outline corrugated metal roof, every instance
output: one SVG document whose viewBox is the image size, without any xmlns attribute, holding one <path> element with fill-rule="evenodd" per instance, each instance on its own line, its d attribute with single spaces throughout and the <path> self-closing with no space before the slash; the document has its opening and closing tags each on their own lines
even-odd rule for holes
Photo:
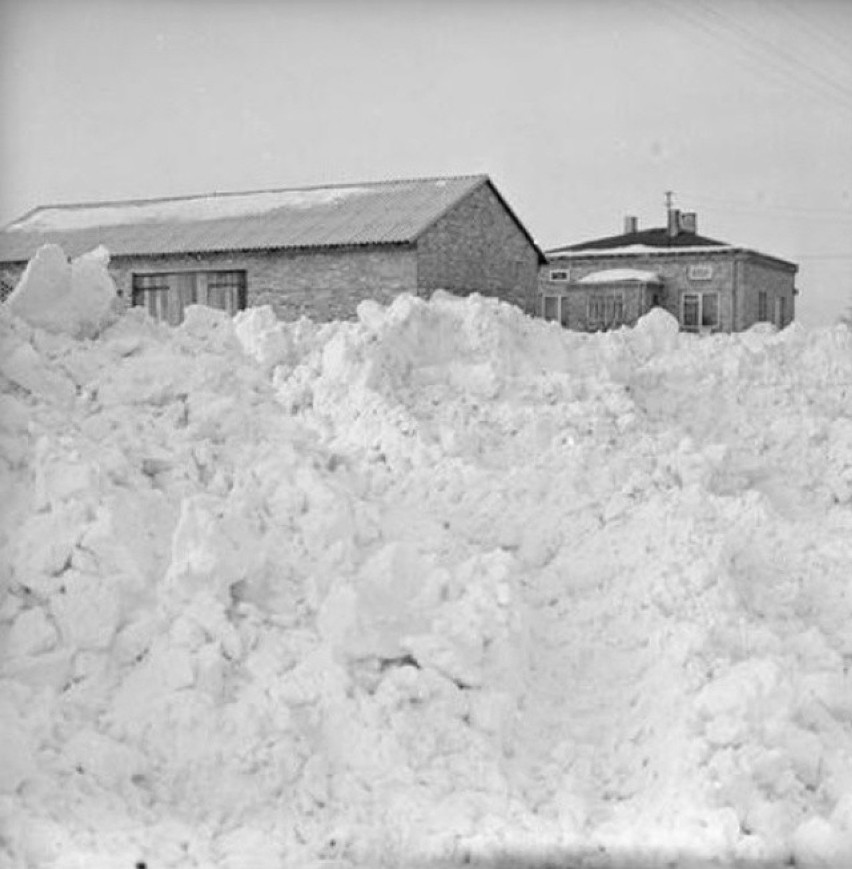
<svg viewBox="0 0 852 869">
<path fill-rule="evenodd" d="M 104 244 L 112 256 L 293 248 L 308 248 L 412 242 L 448 210 L 480 185 L 491 181 L 484 175 L 478 175 L 366 183 L 362 184 L 116 202 L 71 204 L 38 207 L 0 232 L 0 261 L 13 262 L 28 260 L 42 243 L 59 243 L 70 257 Z"/>
</svg>

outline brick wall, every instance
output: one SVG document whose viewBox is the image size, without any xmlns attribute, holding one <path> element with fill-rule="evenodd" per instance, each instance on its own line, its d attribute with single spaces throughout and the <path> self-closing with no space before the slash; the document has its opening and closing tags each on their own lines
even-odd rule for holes
<svg viewBox="0 0 852 869">
<path fill-rule="evenodd" d="M 655 272 L 663 279 L 664 287 L 662 306 L 680 320 L 682 294 L 694 292 L 718 292 L 720 331 L 742 331 L 758 321 L 758 293 L 762 290 L 767 292 L 769 319 L 774 321 L 775 298 L 785 297 L 785 325 L 792 321 L 794 314 L 794 284 L 796 271 L 793 267 L 747 251 L 728 251 L 693 256 L 664 254 L 638 254 L 634 256 L 624 256 L 554 259 L 540 269 L 539 294 L 552 294 L 554 289 L 566 285 L 549 281 L 549 270 L 569 269 L 572 283 L 592 272 L 609 269 L 632 268 Z M 691 266 L 710 266 L 710 278 L 698 280 L 689 274 Z"/>
<path fill-rule="evenodd" d="M 265 251 L 261 252 L 151 257 L 117 257 L 111 262 L 110 269 L 120 294 L 130 303 L 133 272 L 145 272 L 195 270 L 246 270 L 248 305 L 271 305 L 281 319 L 292 320 L 304 315 L 320 321 L 354 318 L 358 302 L 368 298 L 387 304 L 402 291 L 416 292 L 416 256 L 413 248 L 401 246 L 343 249 L 331 251 Z"/>
<path fill-rule="evenodd" d="M 485 295 L 498 296 L 517 305 L 532 315 L 536 310 L 536 290 L 538 279 L 538 253 L 489 185 L 485 184 L 475 190 L 419 238 L 417 246 L 418 286 L 424 294 L 440 288 L 462 295 L 477 291 Z"/>
<path fill-rule="evenodd" d="M 726 252 L 688 257 L 681 255 L 653 254 L 638 254 L 634 256 L 597 256 L 586 258 L 573 257 L 564 259 L 554 259 L 540 269 L 540 293 L 549 293 L 552 288 L 559 285 L 548 280 L 549 270 L 554 269 L 569 269 L 571 281 L 576 281 L 593 272 L 605 270 L 630 268 L 650 271 L 659 275 L 663 282 L 662 306 L 681 321 L 681 300 L 684 293 L 713 292 L 718 293 L 720 331 L 731 331 L 734 326 L 734 253 Z M 690 266 L 710 266 L 710 279 L 696 280 L 689 275 Z"/>
<path fill-rule="evenodd" d="M 795 297 L 794 293 L 795 273 L 787 267 L 752 255 L 744 255 L 739 265 L 738 284 L 740 288 L 739 294 L 738 319 L 741 329 L 746 329 L 758 322 L 759 293 L 762 291 L 767 293 L 767 320 L 783 327 L 793 321 L 795 314 Z M 778 324 L 775 317 L 777 298 L 785 298 L 784 323 Z"/>
</svg>

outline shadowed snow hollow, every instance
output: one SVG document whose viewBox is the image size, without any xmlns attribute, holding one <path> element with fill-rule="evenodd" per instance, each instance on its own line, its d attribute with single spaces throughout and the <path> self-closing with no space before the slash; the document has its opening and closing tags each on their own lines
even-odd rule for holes
<svg viewBox="0 0 852 869">
<path fill-rule="evenodd" d="M 139 309 L 110 321 L 101 272 L 69 294 L 65 259 L 45 252 L 0 314 L 2 524 L 0 854 L 13 866 L 271 867 L 412 865 L 417 861 L 572 855 L 606 866 L 748 860 L 839 867 L 852 862 L 852 341 L 849 330 L 759 332 L 702 339 L 679 334 L 673 318 L 654 310 L 634 329 L 594 336 L 570 333 L 485 297 L 401 297 L 388 308 L 365 302 L 355 323 L 278 323 L 267 308 L 226 315 L 194 307 L 178 329 L 154 323 Z M 81 313 L 59 329 L 51 304 Z"/>
</svg>

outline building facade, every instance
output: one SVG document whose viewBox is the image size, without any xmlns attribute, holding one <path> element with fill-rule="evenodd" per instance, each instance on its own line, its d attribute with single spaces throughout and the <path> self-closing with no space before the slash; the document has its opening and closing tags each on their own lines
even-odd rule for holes
<svg viewBox="0 0 852 869">
<path fill-rule="evenodd" d="M 387 303 L 403 291 L 426 296 L 438 288 L 462 295 L 478 292 L 499 297 L 533 314 L 537 309 L 538 270 L 546 258 L 488 177 L 481 175 L 152 200 L 40 207 L 4 229 L 0 237 L 0 272 L 4 293 L 11 291 L 33 253 L 44 243 L 58 243 L 71 258 L 103 244 L 110 253 L 110 270 L 121 298 L 129 305 L 143 305 L 156 318 L 179 324 L 187 305 L 200 303 L 234 312 L 249 305 L 270 305 L 283 320 L 307 316 L 317 320 L 354 318 L 358 303 L 366 299 Z"/>
<path fill-rule="evenodd" d="M 782 329 L 795 318 L 795 278 L 798 268 L 795 263 L 698 235 L 696 216 L 672 210 L 666 227 L 639 231 L 635 217 L 627 217 L 623 234 L 547 251 L 547 263 L 541 268 L 539 288 L 541 316 L 580 331 L 597 331 L 632 324 L 653 306 L 661 306 L 677 318 L 683 330 L 698 333 L 742 331 L 759 322 L 770 322 Z"/>
</svg>

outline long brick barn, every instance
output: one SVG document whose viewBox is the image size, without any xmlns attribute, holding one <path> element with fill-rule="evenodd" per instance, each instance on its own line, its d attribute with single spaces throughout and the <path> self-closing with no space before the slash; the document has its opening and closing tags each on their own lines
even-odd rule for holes
<svg viewBox="0 0 852 869">
<path fill-rule="evenodd" d="M 462 295 L 476 291 L 504 298 L 531 314 L 536 311 L 539 266 L 546 260 L 534 240 L 487 176 L 479 175 L 144 200 L 40 206 L 0 232 L 0 276 L 4 298 L 19 279 L 29 259 L 43 243 L 58 243 L 70 258 L 104 244 L 111 256 L 110 270 L 125 303 L 144 306 L 157 318 L 178 324 L 187 305 L 199 302 L 234 312 L 247 306 L 270 304 L 283 320 L 306 315 L 319 320 L 352 318 L 359 302 L 368 298 L 386 303 L 402 291 L 424 295 L 441 288 Z"/>
</svg>

